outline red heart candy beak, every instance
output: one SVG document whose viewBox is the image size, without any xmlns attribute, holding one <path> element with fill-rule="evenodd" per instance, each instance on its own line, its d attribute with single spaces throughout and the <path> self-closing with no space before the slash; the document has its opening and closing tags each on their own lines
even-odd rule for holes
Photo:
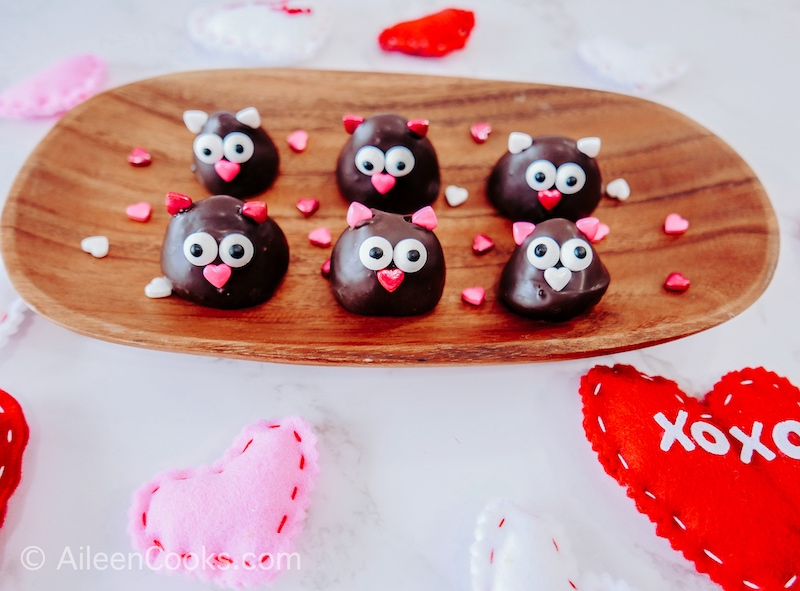
<svg viewBox="0 0 800 591">
<path fill-rule="evenodd" d="M 545 209 L 549 211 L 553 209 L 560 201 L 562 197 L 562 193 L 556 189 L 549 189 L 551 190 L 538 191 L 538 198 L 541 204 Z"/>
<path fill-rule="evenodd" d="M 203 270 L 203 275 L 206 280 L 218 289 L 223 287 L 231 277 L 232 271 L 231 267 L 224 263 L 219 265 L 210 264 L 205 266 Z"/>
<path fill-rule="evenodd" d="M 396 181 L 395 177 L 385 173 L 379 173 L 371 177 L 371 182 L 373 186 L 382 196 L 389 192 L 395 185 Z"/>
<path fill-rule="evenodd" d="M 390 293 L 394 292 L 400 285 L 404 279 L 404 272 L 396 267 L 391 269 L 382 269 L 376 273 L 379 283 Z"/>
<path fill-rule="evenodd" d="M 218 175 L 226 182 L 230 182 L 237 176 L 240 171 L 241 166 L 237 163 L 223 159 L 218 161 L 214 164 L 214 168 Z"/>
</svg>

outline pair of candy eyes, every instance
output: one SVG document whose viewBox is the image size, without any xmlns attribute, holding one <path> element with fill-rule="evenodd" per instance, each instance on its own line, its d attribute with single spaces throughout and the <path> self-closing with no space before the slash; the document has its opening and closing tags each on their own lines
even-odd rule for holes
<svg viewBox="0 0 800 591">
<path fill-rule="evenodd" d="M 396 146 L 391 148 L 385 153 L 379 148 L 371 145 L 362 147 L 356 154 L 355 159 L 356 168 L 362 173 L 370 177 L 385 171 L 395 177 L 401 177 L 407 175 L 413 170 L 415 163 L 415 158 L 411 150 L 404 146 Z"/>
<path fill-rule="evenodd" d="M 206 232 L 197 232 L 189 235 L 184 241 L 183 248 L 184 257 L 194 266 L 205 266 L 214 262 L 218 257 L 226 264 L 233 268 L 239 268 L 248 264 L 253 258 L 255 251 L 253 244 L 244 234 L 234 233 L 226 235 L 218 244 L 215 238 Z"/>
<path fill-rule="evenodd" d="M 418 240 L 411 238 L 401 240 L 394 248 L 386 238 L 379 236 L 372 236 L 363 241 L 359 248 L 359 259 L 365 267 L 373 271 L 378 271 L 386 268 L 394 261 L 395 266 L 406 273 L 413 273 L 422 269 L 427 261 L 427 251 L 424 245 Z"/>
<path fill-rule="evenodd" d="M 526 182 L 534 190 L 539 191 L 550 190 L 554 185 L 563 194 L 574 194 L 581 190 L 586 184 L 586 173 L 581 166 L 575 163 L 569 162 L 557 167 L 550 161 L 541 159 L 535 161 L 528 166 L 525 175 Z"/>
<path fill-rule="evenodd" d="M 213 164 L 225 157 L 228 161 L 239 163 L 247 162 L 252 156 L 255 149 L 253 140 L 245 134 L 240 132 L 232 132 L 223 138 L 213 133 L 204 133 L 197 136 L 194 141 L 193 147 L 195 155 L 200 161 L 209 164 Z"/>
<path fill-rule="evenodd" d="M 574 272 L 582 271 L 590 265 L 593 259 L 593 251 L 590 245 L 583 239 L 575 238 L 568 240 L 561 246 L 551 237 L 540 237 L 533 240 L 529 245 L 526 252 L 528 260 L 534 267 L 540 270 L 545 270 L 556 266 L 560 260 L 564 267 Z"/>
</svg>

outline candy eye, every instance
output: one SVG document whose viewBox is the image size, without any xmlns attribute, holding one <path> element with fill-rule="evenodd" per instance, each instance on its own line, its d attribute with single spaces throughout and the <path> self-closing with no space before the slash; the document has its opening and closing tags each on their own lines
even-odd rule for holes
<svg viewBox="0 0 800 591">
<path fill-rule="evenodd" d="M 576 272 L 586 269 L 591 263 L 593 259 L 593 251 L 591 247 L 585 240 L 578 238 L 574 238 L 567 241 L 562 245 L 560 257 L 563 265 L 571 271 Z"/>
<path fill-rule="evenodd" d="M 212 133 L 205 133 L 196 137 L 193 144 L 194 155 L 202 162 L 208 164 L 212 164 L 220 160 L 223 156 L 223 141 L 221 137 Z"/>
<path fill-rule="evenodd" d="M 392 260 L 393 250 L 390 242 L 385 238 L 378 236 L 373 236 L 366 239 L 361 245 L 359 249 L 359 256 L 360 260 L 365 267 L 371 270 L 376 271 L 388 267 Z"/>
<path fill-rule="evenodd" d="M 560 255 L 559 246 L 555 240 L 549 237 L 540 237 L 533 240 L 529 245 L 526 252 L 528 260 L 534 267 L 540 270 L 545 270 L 554 266 L 558 263 Z"/>
<path fill-rule="evenodd" d="M 546 160 L 536 160 L 527 167 L 525 177 L 527 184 L 533 189 L 537 191 L 547 190 L 551 189 L 556 179 L 556 168 L 554 164 Z"/>
<path fill-rule="evenodd" d="M 223 143 L 223 153 L 226 159 L 232 162 L 241 163 L 248 161 L 252 156 L 254 152 L 254 144 L 252 139 L 244 133 L 238 132 L 234 132 L 225 136 Z"/>
<path fill-rule="evenodd" d="M 356 153 L 355 160 L 355 164 L 358 170 L 367 176 L 371 176 L 383 172 L 384 168 L 385 158 L 384 153 L 378 148 L 374 146 L 364 146 Z"/>
<path fill-rule="evenodd" d="M 394 263 L 398 268 L 407 273 L 413 273 L 422 269 L 427 261 L 427 251 L 424 245 L 418 240 L 409 238 L 400 241 L 394 248 Z"/>
<path fill-rule="evenodd" d="M 564 194 L 572 194 L 576 193 L 582 189 L 586 182 L 586 173 L 580 166 L 574 163 L 567 163 L 559 166 L 556 177 L 556 188 Z"/>
<path fill-rule="evenodd" d="M 401 177 L 407 175 L 413 170 L 415 163 L 415 158 L 411 150 L 404 146 L 396 146 L 386 151 L 385 162 L 385 168 L 388 173 L 395 177 Z"/>
<path fill-rule="evenodd" d="M 216 240 L 209 234 L 205 232 L 197 232 L 188 236 L 185 240 L 183 246 L 184 255 L 191 264 L 197 266 L 204 266 L 210 264 L 217 258 L 218 248 Z"/>
<path fill-rule="evenodd" d="M 246 265 L 253 259 L 254 253 L 254 247 L 249 238 L 242 234 L 234 233 L 224 237 L 220 243 L 219 248 L 219 255 L 222 262 L 233 268 L 240 268 Z"/>
</svg>

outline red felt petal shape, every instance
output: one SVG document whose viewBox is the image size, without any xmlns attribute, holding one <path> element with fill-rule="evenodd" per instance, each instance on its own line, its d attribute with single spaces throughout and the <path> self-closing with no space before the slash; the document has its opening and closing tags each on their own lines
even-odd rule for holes
<svg viewBox="0 0 800 591">
<path fill-rule="evenodd" d="M 475 17 L 472 11 L 449 8 L 436 13 L 425 16 L 419 19 L 399 23 L 382 31 L 379 36 L 378 41 L 381 48 L 386 51 L 395 51 L 425 57 L 441 57 L 464 47 L 475 24 Z"/>
<path fill-rule="evenodd" d="M 11 395 L 0 389 L 0 441 L 0 464 L 3 468 L 0 474 L 0 527 L 3 523 L 6 515 L 8 501 L 20 482 L 22 466 L 22 456 L 28 441 L 29 431 L 21 406 Z"/>
<path fill-rule="evenodd" d="M 777 590 L 795 587 L 800 573 L 800 390 L 784 378 L 760 368 L 732 372 L 723 377 L 701 401 L 685 394 L 675 383 L 660 377 L 647 377 L 631 366 L 595 367 L 582 378 L 580 392 L 584 403 L 584 429 L 605 470 L 625 487 L 638 508 L 656 524 L 656 532 L 727 591 Z"/>
</svg>

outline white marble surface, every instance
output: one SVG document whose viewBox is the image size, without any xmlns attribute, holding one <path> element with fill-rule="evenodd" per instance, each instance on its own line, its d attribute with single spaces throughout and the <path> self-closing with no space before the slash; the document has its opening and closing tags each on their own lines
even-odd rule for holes
<svg viewBox="0 0 800 591">
<path fill-rule="evenodd" d="M 505 497 L 530 510 L 544 510 L 562 523 L 582 571 L 606 572 L 636 589 L 708 591 L 717 587 L 659 538 L 617 484 L 604 473 L 584 437 L 577 389 L 580 376 L 596 363 L 630 362 L 645 372 L 665 375 L 698 395 L 729 370 L 760 364 L 800 384 L 796 302 L 800 286 L 800 202 L 797 198 L 800 78 L 793 63 L 800 54 L 800 4 L 783 0 L 680 0 L 660 3 L 623 0 L 466 0 L 458 5 L 476 10 L 478 24 L 467 49 L 442 60 L 428 61 L 379 51 L 374 40 L 383 26 L 447 6 L 435 0 L 390 3 L 343 0 L 335 3 L 336 27 L 323 52 L 298 67 L 431 73 L 616 89 L 585 68 L 575 54 L 578 42 L 601 33 L 635 44 L 667 43 L 691 63 L 691 70 L 672 86 L 648 96 L 710 127 L 744 157 L 763 182 L 779 217 L 782 250 L 774 280 L 760 300 L 739 316 L 712 330 L 668 344 L 609 357 L 527 365 L 424 368 L 303 367 L 206 358 L 129 348 L 82 337 L 32 314 L 0 353 L 0 386 L 21 401 L 31 427 L 22 483 L 12 499 L 0 537 L 0 590 L 62 589 L 170 590 L 206 588 L 200 584 L 139 569 L 105 570 L 58 565 L 67 548 L 75 555 L 132 551 L 125 530 L 130 494 L 158 470 L 210 462 L 222 453 L 244 425 L 255 420 L 299 413 L 315 425 L 321 440 L 322 470 L 304 534 L 298 542 L 302 569 L 281 575 L 274 589 L 463 591 L 470 588 L 469 551 L 477 516 L 490 498 Z M 109 87 L 178 70 L 237 66 L 236 60 L 207 54 L 189 42 L 182 25 L 191 0 L 92 3 L 87 0 L 59 3 L 31 0 L 0 3 L 0 88 L 5 88 L 66 55 L 93 52 L 109 61 Z M 28 154 L 55 122 L 0 121 L 0 205 Z M 42 548 L 47 560 L 39 570 L 26 570 L 19 557 L 29 545 Z"/>
</svg>

